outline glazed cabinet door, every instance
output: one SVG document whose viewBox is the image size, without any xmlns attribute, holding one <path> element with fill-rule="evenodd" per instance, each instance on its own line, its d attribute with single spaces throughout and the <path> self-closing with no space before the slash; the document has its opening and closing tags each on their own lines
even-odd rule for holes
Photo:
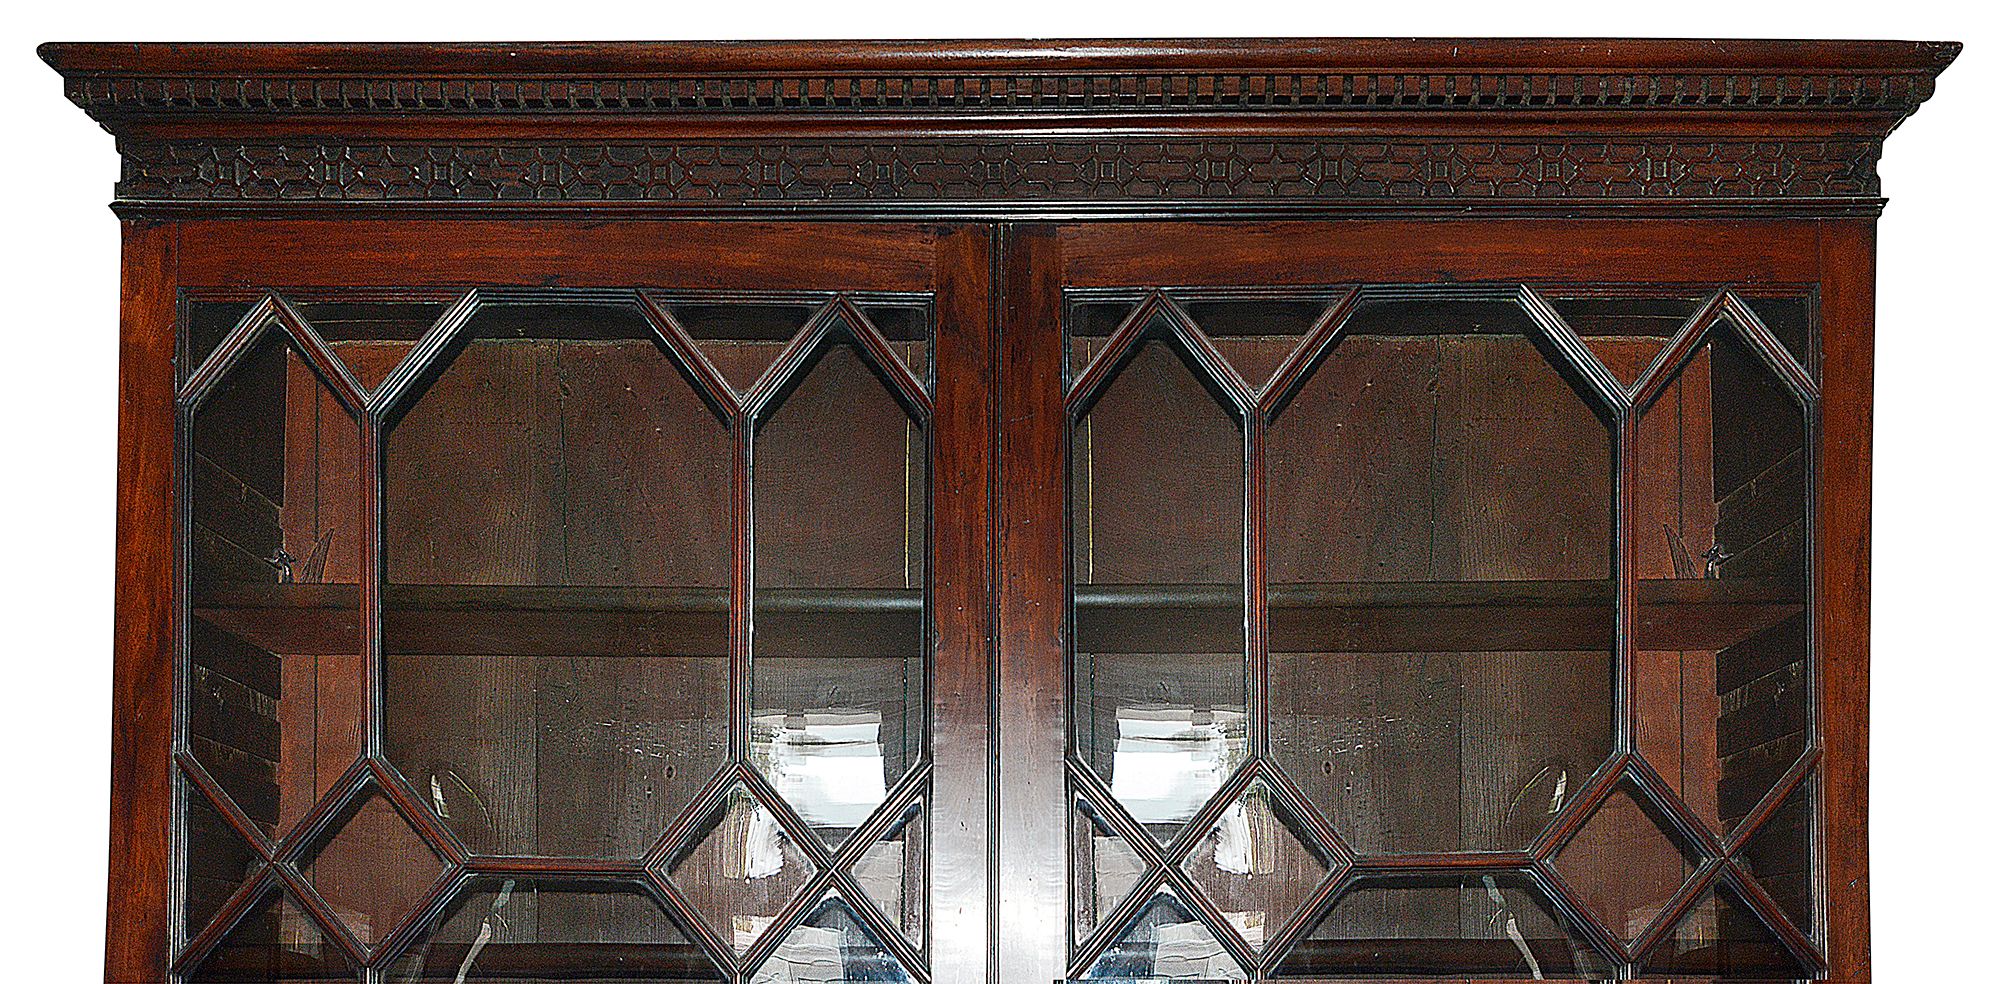
<svg viewBox="0 0 2000 984">
<path fill-rule="evenodd" d="M 169 969 L 174 979 L 204 981 L 913 981 L 980 979 L 986 963 L 988 503 L 991 231 L 977 228 L 726 223 L 356 222 L 188 222 L 174 229 L 176 561 Z"/>
<path fill-rule="evenodd" d="M 1813 621 L 1821 343 L 1818 233 L 1807 225 L 1515 221 L 1034 226 L 1009 231 L 1003 433 L 1001 877 L 1005 979 L 1803 979 L 1825 972 L 1828 931 L 1821 877 L 1822 646 Z"/>
</svg>

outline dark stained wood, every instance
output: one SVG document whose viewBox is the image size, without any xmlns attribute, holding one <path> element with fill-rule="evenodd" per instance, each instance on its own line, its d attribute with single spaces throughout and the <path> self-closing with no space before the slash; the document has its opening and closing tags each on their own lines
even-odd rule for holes
<svg viewBox="0 0 2000 984">
<path fill-rule="evenodd" d="M 1817 551 L 1815 628 L 1819 643 L 1819 723 L 1824 751 L 1822 881 L 1827 900 L 1826 941 L 1830 980 L 1865 981 L 1872 979 L 1868 834 L 1871 479 L 1873 426 L 1875 233 L 1872 224 L 1852 223 L 1824 228 L 1818 252 L 1825 273 L 1820 296 L 1823 346 L 1821 429 L 1816 455 L 1820 478 L 1814 538 Z"/>
<path fill-rule="evenodd" d="M 1067 807 L 1063 758 L 1064 713 L 1065 419 L 1061 367 L 1065 356 L 1060 319 L 1059 244 L 1053 226 L 1018 225 L 1003 227 L 998 446 L 998 661 L 999 724 L 998 931 L 993 942 L 998 981 L 1052 981 L 1066 976 L 1067 867 L 1061 846 L 1067 842 Z"/>
<path fill-rule="evenodd" d="M 935 285 L 934 245 L 929 234 L 909 227 L 862 223 L 715 222 L 711 223 L 510 221 L 406 222 L 349 218 L 345 220 L 214 220 L 183 223 L 184 260 L 178 280 L 181 286 L 285 287 L 375 285 L 406 287 L 501 285 L 519 286 L 678 287 L 732 284 L 771 290 L 929 290 Z"/>
<path fill-rule="evenodd" d="M 60 72 L 122 74 L 154 71 L 216 73 L 410 72 L 419 74 L 546 73 L 663 75 L 742 71 L 891 72 L 1032 73 L 1038 70 L 1136 72 L 1209 67 L 1232 62 L 1283 70 L 1327 65 L 1364 66 L 1382 72 L 1471 71 L 1488 68 L 1559 68 L 1581 73 L 1611 69 L 1697 70 L 1829 68 L 1863 62 L 1884 69 L 1934 70 L 1958 48 L 1956 44 L 1888 41 L 1694 40 L 1471 38 L 1262 39 L 1211 39 L 666 42 L 154 44 L 108 43 L 47 43 L 38 50 Z"/>
<path fill-rule="evenodd" d="M 1527 220 L 1345 221 L 1331 224 L 1275 221 L 1252 223 L 1089 223 L 1062 226 L 1066 284 L 1073 286 L 1188 285 L 1399 283 L 1532 280 L 1590 283 L 1805 283 L 1817 274 L 1816 226 L 1811 222 L 1617 221 L 1566 222 Z"/>
<path fill-rule="evenodd" d="M 1610 585 L 1601 581 L 1369 582 L 1273 587 L 1271 648 L 1280 652 L 1445 652 L 1601 649 L 1609 645 Z M 412 656 L 472 651 L 495 656 L 536 656 L 584 651 L 606 655 L 719 655 L 726 652 L 726 591 L 692 589 L 395 585 L 385 592 L 385 635 L 389 650 Z M 1081 586 L 1077 593 L 1079 646 L 1095 653 L 1206 653 L 1240 646 L 1240 632 L 1227 624 L 1242 615 L 1240 587 L 1200 585 Z M 884 651 L 914 647 L 921 632 L 922 596 L 917 589 L 795 589 L 760 592 L 759 633 L 776 659 L 807 645 L 826 647 L 825 656 L 865 655 L 860 640 L 877 640 Z M 1783 581 L 1665 579 L 1640 582 L 1642 609 L 1636 636 L 1645 649 L 1724 649 L 1802 610 L 1795 588 Z M 354 587 L 346 585 L 263 585 L 198 595 L 197 615 L 271 651 L 304 654 L 349 652 L 354 631 Z"/>
<path fill-rule="evenodd" d="M 1755 214 L 1766 201 L 1788 199 L 1822 215 L 1873 211 L 1880 141 L 1925 99 L 1959 47 L 1938 43 L 1535 40 L 1304 40 L 403 46 L 49 45 L 42 55 L 65 74 L 66 94 L 115 133 L 127 160 L 118 192 L 127 213 L 449 214 L 458 205 L 511 214 L 811 214 L 865 217 L 889 208 L 932 219 L 973 217 L 995 208 L 1165 213 L 1194 202 L 1225 216 L 1247 201 L 1304 211 L 1345 207 L 1477 211 L 1647 211 L 1657 198 L 1705 199 L 1720 214 Z"/>
<path fill-rule="evenodd" d="M 1666 811 L 1758 918 L 1802 957 L 1816 945 L 1783 921 L 1815 910 L 1831 980 L 1870 980 L 1867 829 L 1868 563 L 1876 165 L 1885 135 L 1927 98 L 1957 45 L 1904 42 L 1296 39 L 1187 41 L 379 45 L 44 45 L 70 97 L 120 138 L 120 215 L 176 219 L 125 223 L 108 984 L 158 981 L 168 973 L 174 633 L 189 633 L 189 670 L 224 696 L 187 708 L 186 765 L 234 801 L 194 824 L 215 852 L 186 860 L 190 903 L 225 914 L 246 851 L 232 829 L 319 843 L 345 818 L 326 797 L 400 765 L 415 789 L 391 791 L 435 839 L 447 827 L 475 850 L 578 855 L 462 862 L 459 869 L 642 876 L 640 856 L 749 741 L 743 710 L 840 704 L 882 710 L 891 776 L 926 770 L 930 890 L 929 950 L 893 944 L 923 980 L 1045 984 L 1088 960 L 1065 940 L 1068 755 L 1108 775 L 1120 700 L 1245 694 L 1254 747 L 1302 742 L 1286 802 L 1348 812 L 1299 825 L 1375 852 L 1363 865 L 1407 869 L 1544 865 L 1566 843 L 1553 906 L 1611 950 L 1643 927 L 1604 884 L 1658 896 L 1687 869 L 1673 857 L 1622 851 L 1651 821 L 1590 827 L 1603 752 L 1666 788 Z M 1764 421 L 1707 352 L 1639 419 L 1626 399 L 1606 415 L 1635 443 L 1616 486 L 1605 428 L 1528 350 L 1428 338 L 1422 311 L 1391 334 L 1340 340 L 1341 374 L 1279 369 L 1318 304 L 1192 309 L 1213 340 L 1188 356 L 1224 378 L 1205 390 L 1162 348 L 1132 362 L 1070 446 L 1063 363 L 1101 350 L 1108 330 L 1064 344 L 1063 290 L 1525 282 L 1561 291 L 1615 284 L 1819 297 L 1821 352 L 1791 318 L 1779 340 L 1822 374 L 1815 445 Z M 686 380 L 650 345 L 473 346 L 392 431 L 378 476 L 376 425 L 341 413 L 336 358 L 369 386 L 388 377 L 436 312 L 412 307 L 380 324 L 327 311 L 332 343 L 260 381 L 280 423 L 219 414 L 217 446 L 175 451 L 176 345 L 176 292 L 354 289 L 437 306 L 475 287 L 928 292 L 939 316 L 929 373 L 908 330 L 859 348 L 913 365 L 871 374 L 840 347 L 756 422 L 740 406 L 758 366 L 808 360 L 776 339 L 669 335 L 743 385 L 732 396 L 704 362 Z M 1518 964 L 1475 891 L 1355 903 L 1295 951 L 1293 965 L 1439 979 Z M 526 980 L 571 975 L 581 962 L 661 975 L 709 971 L 693 946 L 527 943 L 652 919 L 650 904 L 629 898 L 515 912 L 523 937 L 494 940 L 481 969 Z M 424 896 L 392 952 L 447 906 L 395 817 L 380 813 L 313 873 L 291 920 L 361 911 L 380 934 L 404 897 Z M 1591 335 L 1589 349 L 1630 386 L 1675 322 L 1658 312 L 1638 335 Z M 1567 785 L 1554 820 L 1484 791 L 1559 759 Z M 1229 369 L 1300 388 L 1274 419 L 1229 423 L 1216 398 L 1248 399 Z M 332 530 L 322 584 L 277 584 L 264 556 Z M 1717 580 L 1676 572 L 1660 530 L 1672 526 L 1692 557 L 1719 541 L 1735 553 Z M 1254 883 L 1188 905 L 1209 920 L 1261 906 Z M 1328 901 L 1311 865 L 1290 866 L 1288 891 Z M 238 309 L 217 307 L 189 345 L 205 350 Z M 766 911 L 796 916 L 810 903 L 767 884 Z M 1070 674 L 1090 681 L 1071 748 Z M 1622 685 L 1626 720 L 1608 728 L 1607 679 Z M 1698 882 L 1666 905 L 1702 920 Z M 1511 854 L 1446 853 L 1498 836 Z M 1692 940 L 1663 923 L 1641 940 Z M 193 515 L 176 543 L 176 495 Z"/>
<path fill-rule="evenodd" d="M 934 646 L 930 686 L 932 771 L 928 843 L 906 839 L 908 852 L 928 848 L 932 979 L 939 982 L 993 980 L 992 940 L 998 930 L 997 837 L 999 735 L 994 726 L 997 702 L 995 640 L 996 554 L 994 540 L 997 464 L 995 441 L 998 402 L 997 231 L 971 225 L 944 231 L 939 241 L 935 411 L 933 415 L 932 521 Z"/>
<path fill-rule="evenodd" d="M 160 979 L 167 965 L 172 791 L 170 780 L 174 642 L 175 470 L 172 434 L 174 417 L 177 230 L 172 224 L 127 223 L 124 228 L 119 394 L 117 565 L 114 625 L 110 856 L 105 973 L 107 984 L 132 984 Z"/>
</svg>

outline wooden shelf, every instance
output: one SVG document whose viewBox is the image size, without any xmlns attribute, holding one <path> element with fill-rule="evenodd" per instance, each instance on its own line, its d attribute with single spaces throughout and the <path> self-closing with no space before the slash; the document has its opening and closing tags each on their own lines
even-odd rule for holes
<svg viewBox="0 0 2000 984">
<path fill-rule="evenodd" d="M 1290 584 L 1271 588 L 1270 638 L 1274 652 L 1370 652 L 1589 651 L 1611 646 L 1611 587 L 1603 582 L 1563 581 Z M 384 648 L 395 654 L 569 655 L 573 654 L 719 656 L 727 654 L 728 597 L 719 589 L 425 585 L 391 585 L 384 595 Z M 1241 648 L 1241 590 L 1229 585 L 1082 585 L 1077 590 L 1076 634 L 1079 651 L 1101 654 L 1234 652 Z M 756 613 L 759 648 L 768 655 L 879 657 L 922 652 L 922 596 L 914 589 L 787 589 L 761 593 Z M 1787 583 L 1750 579 L 1641 581 L 1637 644 L 1641 650 L 1714 650 L 1733 645 L 1802 611 L 1796 589 Z M 357 589 L 351 585 L 231 585 L 197 595 L 197 616 L 263 649 L 301 655 L 357 652 Z"/>
<path fill-rule="evenodd" d="M 472 585 L 389 585 L 383 599 L 384 650 L 399 655 L 630 655 L 727 656 L 728 592 L 721 589 Z M 922 653 L 922 592 L 914 589 L 784 589 L 759 593 L 757 612 L 759 642 L 769 653 L 823 656 L 896 656 Z M 197 595 L 196 615 L 264 650 L 297 655 L 354 653 L 358 648 L 358 589 L 353 585 L 303 584 L 235 584 Z"/>
<path fill-rule="evenodd" d="M 1277 585 L 1269 588 L 1271 652 L 1360 653 L 1609 650 L 1613 640 L 1613 588 L 1607 581 L 1541 581 L 1401 582 Z M 1179 652 L 1233 652 L 1241 649 L 1241 595 L 1237 586 L 1080 586 L 1077 590 L 1077 650 L 1100 654 Z M 1784 582 L 1752 579 L 1641 580 L 1636 643 L 1641 650 L 1716 650 L 1737 643 L 1802 611 L 1798 589 Z"/>
</svg>

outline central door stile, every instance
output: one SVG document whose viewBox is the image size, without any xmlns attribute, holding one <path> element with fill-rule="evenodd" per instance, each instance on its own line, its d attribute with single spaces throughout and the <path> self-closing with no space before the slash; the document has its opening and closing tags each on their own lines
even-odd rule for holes
<svg viewBox="0 0 2000 984">
<path fill-rule="evenodd" d="M 931 699 L 933 772 L 932 981 L 992 981 L 996 927 L 993 884 L 998 739 L 994 726 L 994 487 L 998 365 L 995 274 L 997 229 L 985 224 L 946 229 L 938 245 L 933 539 L 936 561 Z"/>
<path fill-rule="evenodd" d="M 1003 232 L 1002 322 L 1000 364 L 999 605 L 999 738 L 1001 751 L 998 870 L 998 981 L 1041 984 L 1064 977 L 1067 946 L 1064 739 L 1065 650 L 1068 631 L 1065 600 L 1066 498 L 1059 240 L 1052 226 L 1012 225 Z"/>
</svg>

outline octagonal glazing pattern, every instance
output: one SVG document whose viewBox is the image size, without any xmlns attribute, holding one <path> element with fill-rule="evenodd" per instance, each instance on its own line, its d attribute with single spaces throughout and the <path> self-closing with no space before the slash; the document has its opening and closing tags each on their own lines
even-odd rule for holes
<svg viewBox="0 0 2000 984">
<path fill-rule="evenodd" d="M 184 460 L 188 515 L 186 566 L 191 617 L 186 624 L 185 752 L 267 841 L 283 839 L 320 800 L 361 753 L 364 646 L 360 620 L 361 426 L 354 404 L 333 388 L 331 367 L 313 359 L 286 311 L 266 301 L 255 305 L 193 385 Z"/>
<path fill-rule="evenodd" d="M 582 296 L 549 301 L 496 295 L 479 301 L 388 416 L 383 467 L 385 752 L 474 854 L 638 858 L 651 847 L 727 758 L 732 520 L 730 430 L 724 411 L 705 397 L 635 300 Z"/>
<path fill-rule="evenodd" d="M 325 984 L 361 981 L 360 963 L 288 890 L 268 886 L 228 931 L 206 952 L 184 978 L 191 984 L 224 984 L 230 982 L 269 984 Z"/>
<path fill-rule="evenodd" d="M 320 980 L 366 973 L 388 980 L 741 980 L 820 916 L 810 901 L 833 892 L 863 937 L 886 940 L 886 964 L 924 972 L 930 901 L 926 784 L 925 718 L 928 648 L 931 299 L 926 295 L 658 294 L 626 290 L 479 290 L 466 295 L 370 288 L 189 302 L 186 345 L 213 353 L 185 375 L 180 404 L 192 519 L 184 692 L 212 698 L 177 733 L 183 793 L 176 971 L 188 979 Z M 751 593 L 762 600 L 763 702 L 806 718 L 805 741 L 773 742 L 751 707 Z M 885 462 L 829 458 L 824 445 L 851 423 L 849 396 L 883 422 Z M 843 501 L 885 518 L 860 559 L 810 529 Z M 884 722 L 859 742 L 825 741 L 823 716 L 874 710 Z M 880 688 L 865 654 L 820 645 L 838 637 L 888 647 L 894 687 Z M 769 835 L 777 834 L 779 892 L 747 892 Z M 753 435 L 765 438 L 772 495 L 750 497 Z M 752 567 L 754 503 L 769 516 L 762 567 Z M 769 769 L 779 743 L 807 781 Z M 216 686 L 245 683 L 243 699 L 221 707 Z M 738 881 L 703 876 L 734 858 Z M 247 750 L 267 750 L 260 768 L 239 768 Z M 857 764 L 877 776 L 856 788 Z"/>
<path fill-rule="evenodd" d="M 479 877 L 465 883 L 442 910 L 389 965 L 386 980 L 401 982 L 541 981 L 580 980 L 597 982 L 636 981 L 676 984 L 727 980 L 720 967 L 645 887 L 635 883 L 542 877 Z"/>
<path fill-rule="evenodd" d="M 1425 978 L 1539 980 L 1603 980 L 1612 977 L 1613 961 L 1589 941 L 1588 933 L 1554 904 L 1544 889 L 1523 874 L 1503 872 L 1456 874 L 1397 874 L 1359 879 L 1341 892 L 1271 974 L 1277 978 L 1340 979 Z"/>
<path fill-rule="evenodd" d="M 1248 680 L 1244 641 L 1243 417 L 1218 356 L 1171 311 L 1149 304 L 1111 337 L 1074 402 L 1070 450 L 1070 546 L 1075 616 L 1070 671 L 1075 755 L 1109 787 L 1111 797 L 1155 839 L 1169 842 L 1248 757 Z"/>
<path fill-rule="evenodd" d="M 752 598 L 750 760 L 791 808 L 831 846 L 838 846 L 880 806 L 893 786 L 922 758 L 926 679 L 929 440 L 920 391 L 898 365 L 884 358 L 879 339 L 852 309 L 830 314 L 778 365 L 779 376 L 757 410 L 751 447 L 753 591 Z"/>
<path fill-rule="evenodd" d="M 738 782 L 705 815 L 687 844 L 668 858 L 664 874 L 714 930 L 741 954 L 760 939 L 817 872 L 808 850 L 796 842 L 771 809 L 758 800 L 747 787 Z"/>
<path fill-rule="evenodd" d="M 379 789 L 368 787 L 349 799 L 320 836 L 305 847 L 296 867 L 359 942 L 372 946 L 383 941 L 402 921 L 444 872 L 446 863 Z"/>
<path fill-rule="evenodd" d="M 1691 791 L 1678 767 L 1696 752 L 1731 754 L 1702 719 L 1672 712 L 1704 683 L 1680 673 L 1672 691 L 1647 681 L 1649 651 L 1695 647 L 1799 614 L 1801 599 L 1729 583 L 1731 558 L 1654 571 L 1649 486 L 1671 471 L 1644 442 L 1669 423 L 1665 397 L 1708 373 L 1715 352 L 1741 342 L 1759 376 L 1788 401 L 1736 413 L 1729 426 L 1744 433 L 1782 411 L 1768 438 L 1797 454 L 1810 424 L 1811 377 L 1791 359 L 1802 307 L 1771 308 L 1794 321 L 1783 340 L 1755 320 L 1777 294 L 1605 286 L 1438 285 L 1347 288 L 1079 288 L 1065 298 L 1064 370 L 1070 419 L 1071 726 L 1092 726 L 1096 653 L 1217 637 L 1240 649 L 1246 683 L 1241 752 L 1222 778 L 1185 798 L 1202 823 L 1156 830 L 1129 851 L 1140 893 L 1175 898 L 1175 923 L 1214 941 L 1250 977 L 1574 978 L 1638 973 L 1671 938 L 1700 941 L 1710 920 L 1675 929 L 1722 871 L 1753 901 L 1739 907 L 1789 960 L 1813 949 L 1805 835 L 1817 825 L 1797 782 L 1808 690 L 1774 685 L 1728 702 L 1741 719 L 1795 724 L 1762 752 L 1771 764 L 1740 796 L 1735 817 L 1771 825 L 1748 837 Z M 1175 507 L 1176 520 L 1145 528 L 1168 562 L 1240 556 L 1236 588 L 1195 592 L 1162 576 L 1130 600 L 1098 586 L 1089 563 L 1101 557 L 1107 433 L 1095 418 L 1127 370 L 1156 350 L 1175 357 L 1193 385 L 1161 417 L 1225 408 L 1241 413 L 1236 456 L 1189 468 L 1136 428 L 1115 437 L 1151 497 L 1177 502 L 1209 493 L 1225 504 Z M 1107 757 L 1084 730 L 1071 743 L 1070 798 L 1103 814 L 1071 825 L 1071 975 L 1087 975 L 1142 943 L 1142 900 L 1106 912 L 1092 889 L 1100 843 L 1150 829 L 1130 799 L 1116 795 L 1115 767 L 1150 739 L 1185 737 L 1121 734 Z M 1211 871 L 1253 790 L 1275 807 L 1291 856 L 1313 860 L 1279 882 Z M 1804 570 L 1801 499 L 1781 479 L 1799 458 L 1731 453 L 1708 467 L 1755 471 L 1782 532 L 1751 556 L 1794 546 L 1779 578 Z M 1237 880 L 1281 904 L 1252 931 Z M 1720 429 L 1674 421 L 1677 440 L 1705 455 Z M 1809 679 L 1809 666 L 1781 661 L 1745 674 L 1765 682 Z M 1138 674 L 1139 688 L 1165 695 L 1186 663 Z M 1754 846 L 1776 889 L 1765 891 L 1750 856 Z"/>
<path fill-rule="evenodd" d="M 1273 753 L 1354 849 L 1363 855 L 1523 849 L 1613 750 L 1613 413 L 1515 297 L 1474 293 L 1408 297 L 1364 295 L 1302 384 L 1278 411 L 1268 430 L 1268 579 Z M 1542 610 L 1509 610 L 1499 599 L 1538 594 Z M 1366 616 L 1386 608 L 1412 611 L 1408 622 Z M 1344 607 L 1357 613 L 1350 623 L 1321 617 L 1321 611 Z"/>
<path fill-rule="evenodd" d="M 1802 394 L 1808 383 L 1776 346 L 1758 346 L 1747 305 L 1719 305 L 1643 396 L 1637 428 L 1634 540 L 1641 586 L 1670 585 L 1678 590 L 1639 592 L 1634 676 L 1638 749 L 1715 834 L 1729 834 L 1753 811 L 1809 749 L 1810 669 L 1809 547 L 1811 524 L 1809 418 Z"/>
</svg>

